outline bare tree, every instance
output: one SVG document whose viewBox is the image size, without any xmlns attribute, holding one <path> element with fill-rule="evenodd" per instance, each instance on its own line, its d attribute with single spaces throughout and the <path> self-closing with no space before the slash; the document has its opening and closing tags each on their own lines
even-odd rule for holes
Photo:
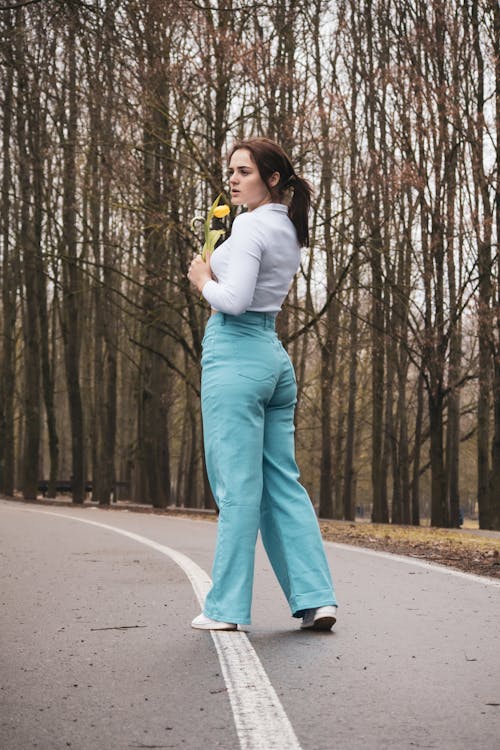
<svg viewBox="0 0 500 750">
<path fill-rule="evenodd" d="M 15 345 L 17 288 L 16 255 L 11 250 L 11 218 L 12 204 L 11 195 L 13 175 L 11 138 L 13 134 L 14 96 L 14 74 L 15 66 L 13 38 L 15 27 L 11 12 L 5 12 L 0 19 L 3 28 L 2 59 L 4 63 L 2 77 L 4 96 L 2 132 L 2 192 L 1 225 L 2 247 L 2 345 L 0 387 L 0 491 L 7 495 L 12 495 L 14 490 L 14 407 L 15 385 Z"/>
</svg>

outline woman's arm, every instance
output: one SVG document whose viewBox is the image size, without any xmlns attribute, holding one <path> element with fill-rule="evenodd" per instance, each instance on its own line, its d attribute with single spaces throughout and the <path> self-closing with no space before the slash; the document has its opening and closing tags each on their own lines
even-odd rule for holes
<svg viewBox="0 0 500 750">
<path fill-rule="evenodd" d="M 251 304 L 253 298 L 261 260 L 263 244 L 257 223 L 250 214 L 242 214 L 235 219 L 232 230 L 229 260 L 226 274 L 223 282 L 212 280 L 209 264 L 203 262 L 200 256 L 194 259 L 188 276 L 196 286 L 213 308 L 221 312 L 233 315 L 239 315 L 246 311 Z"/>
</svg>

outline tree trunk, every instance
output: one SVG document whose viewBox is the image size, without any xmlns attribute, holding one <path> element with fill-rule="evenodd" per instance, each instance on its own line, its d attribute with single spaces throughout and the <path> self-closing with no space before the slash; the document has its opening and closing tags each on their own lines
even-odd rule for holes
<svg viewBox="0 0 500 750">
<path fill-rule="evenodd" d="M 355 56 L 351 70 L 349 135 L 350 141 L 350 156 L 349 185 L 352 204 L 352 225 L 353 229 L 352 248 L 353 257 L 351 274 L 352 284 L 351 301 L 349 319 L 349 341 L 350 345 L 349 368 L 349 389 L 346 430 L 343 496 L 343 515 L 346 520 L 355 520 L 355 481 L 354 454 L 356 422 L 357 373 L 358 363 L 358 317 L 360 294 L 359 286 L 360 282 L 359 276 L 360 233 L 362 212 L 360 202 L 358 166 L 358 150 L 356 133 L 358 98 L 357 77 L 358 79 L 357 60 Z"/>
<path fill-rule="evenodd" d="M 469 125 L 472 153 L 472 167 L 475 191 L 475 227 L 478 246 L 478 272 L 479 276 L 478 293 L 479 298 L 478 305 L 479 388 L 477 412 L 478 435 L 477 440 L 477 475 L 478 479 L 477 492 L 480 528 L 491 528 L 489 483 L 490 471 L 490 427 L 491 393 L 493 366 L 492 360 L 493 338 L 492 313 L 491 309 L 492 289 L 491 269 L 492 265 L 492 251 L 491 247 L 492 217 L 489 195 L 488 179 L 484 172 L 483 155 L 484 145 L 484 63 L 480 40 L 478 9 L 478 0 L 472 0 L 471 15 L 473 34 L 473 48 L 477 73 L 475 80 L 476 89 L 474 93 L 476 112 Z M 482 208 L 482 226 L 480 221 Z"/>
<path fill-rule="evenodd" d="M 497 275 L 496 310 L 496 329 L 497 333 L 494 366 L 493 393 L 494 431 L 492 445 L 492 464 L 489 485 L 489 524 L 491 529 L 500 530 L 500 313 L 500 284 L 499 280 L 500 262 L 500 255 L 498 251 L 498 244 L 500 240 L 500 7 L 496 0 L 490 0 L 493 17 L 493 42 L 495 62 L 495 79 L 496 83 L 495 100 L 496 148 L 497 153 L 496 170 L 496 185 L 495 208 L 497 246 L 496 261 Z"/>
<path fill-rule="evenodd" d="M 24 292 L 23 317 L 24 349 L 24 441 L 22 486 L 24 498 L 36 499 L 38 487 L 38 474 L 41 419 L 40 410 L 40 334 L 38 313 L 39 299 L 37 250 L 34 221 L 31 207 L 33 203 L 33 186 L 30 174 L 30 161 L 27 143 L 27 137 L 29 125 L 28 113 L 32 105 L 31 95 L 25 62 L 25 35 L 24 10 L 18 10 L 16 20 L 16 64 L 18 76 L 17 121 L 17 134 L 19 153 L 19 175 L 21 210 L 21 223 L 18 241 L 22 252 L 22 261 Z"/>
<path fill-rule="evenodd" d="M 16 255 L 10 252 L 9 239 L 11 230 L 10 221 L 11 202 L 10 197 L 12 175 L 11 156 L 12 117 L 13 101 L 14 66 L 11 59 L 11 64 L 6 67 L 5 78 L 2 137 L 3 146 L 2 165 L 1 205 L 2 243 L 2 349 L 0 379 L 0 492 L 11 497 L 14 491 L 14 475 L 15 471 L 14 454 L 14 403 L 16 382 L 15 369 L 16 294 L 16 270 L 17 262 Z M 11 37 L 14 28 L 10 11 L 4 11 L 0 20 L 3 25 L 8 48 L 11 48 Z"/>
<path fill-rule="evenodd" d="M 446 184 L 446 256 L 449 302 L 449 355 L 448 380 L 446 446 L 446 467 L 447 489 L 451 527 L 460 528 L 460 497 L 459 476 L 460 454 L 460 391 L 462 342 L 460 309 L 461 303 L 461 289 L 457 287 L 457 274 L 455 257 L 458 253 L 458 267 L 461 268 L 463 264 L 462 240 L 463 232 L 459 232 L 458 247 L 455 239 L 457 232 L 455 217 L 457 193 L 457 167 L 459 152 L 458 135 L 461 129 L 460 114 L 456 112 L 453 124 L 453 136 L 447 149 L 445 170 Z M 460 60 L 455 57 L 453 64 L 453 88 L 458 94 L 460 87 Z"/>
<path fill-rule="evenodd" d="M 354 453 L 356 418 L 357 374 L 358 352 L 358 316 L 357 312 L 359 303 L 359 284 L 357 268 L 357 259 L 355 259 L 353 273 L 353 294 L 349 320 L 350 345 L 348 402 L 346 430 L 343 494 L 343 517 L 347 520 L 355 521 L 355 496 L 354 492 L 355 484 Z"/>
<path fill-rule="evenodd" d="M 67 87 L 68 91 L 66 133 L 63 143 L 63 234 L 62 253 L 63 283 L 61 325 L 64 347 L 64 353 L 71 434 L 72 473 L 71 478 L 73 503 L 82 504 L 85 496 L 85 464 L 84 419 L 80 380 L 80 358 L 82 334 L 81 323 L 82 294 L 81 275 L 78 266 L 77 239 L 76 158 L 77 125 L 78 121 L 76 67 L 76 17 L 69 12 L 67 35 L 65 48 L 68 70 Z"/>
<path fill-rule="evenodd" d="M 141 335 L 141 356 L 139 394 L 138 470 L 144 495 L 142 501 L 150 502 L 154 507 L 164 507 L 170 503 L 170 468 L 168 422 L 168 371 L 162 359 L 165 347 L 165 335 L 163 325 L 167 305 L 166 294 L 165 269 L 168 265 L 167 248 L 162 224 L 163 218 L 163 208 L 167 194 L 167 186 L 163 180 L 164 144 L 168 144 L 170 137 L 167 120 L 164 114 L 168 109 L 168 96 L 166 78 L 158 67 L 156 58 L 159 35 L 165 33 L 165 19 L 160 7 L 148 16 L 145 38 L 147 54 L 148 78 L 146 84 L 145 97 L 149 103 L 143 131 L 144 153 L 144 257 L 145 279 L 142 302 L 144 313 Z"/>
<path fill-rule="evenodd" d="M 40 347 L 43 396 L 45 408 L 50 462 L 47 493 L 47 497 L 55 497 L 59 466 L 59 441 L 56 420 L 56 410 L 54 396 L 54 359 L 50 355 L 50 331 L 47 289 L 48 265 L 42 250 L 45 190 L 44 181 L 45 168 L 44 155 L 48 151 L 47 116 L 46 105 L 42 110 L 43 92 L 38 81 L 33 82 L 34 90 L 33 103 L 31 109 L 31 157 L 33 165 L 34 223 L 37 253 L 38 293 L 38 311 L 40 331 Z M 57 295 L 57 285 L 54 284 L 52 295 Z"/>
<path fill-rule="evenodd" d="M 412 263 L 412 243 L 407 229 L 403 227 L 403 234 L 398 254 L 397 267 L 397 284 L 395 293 L 393 318 L 396 326 L 397 340 L 396 344 L 397 352 L 397 422 L 399 426 L 398 445 L 399 474 L 401 497 L 401 523 L 410 525 L 412 518 L 410 492 L 410 472 L 407 388 L 409 368 L 408 339 L 409 306 L 411 291 Z M 411 197 L 408 193 L 406 207 L 411 207 Z"/>
<path fill-rule="evenodd" d="M 117 395 L 117 341 L 116 312 L 114 305 L 114 285 L 120 285 L 114 273 L 115 260 L 110 233 L 111 174 L 109 165 L 103 154 L 112 148 L 115 104 L 113 89 L 113 66 L 108 35 L 113 23 L 113 10 L 108 8 L 103 20 L 102 43 L 96 45 L 95 55 L 97 92 L 94 96 L 91 107 L 92 117 L 91 121 L 92 137 L 91 151 L 92 169 L 91 213 L 92 219 L 92 244 L 96 261 L 95 304 L 95 358 L 94 373 L 95 411 L 94 434 L 95 455 L 93 470 L 93 500 L 102 505 L 109 505 L 115 485 L 115 462 Z M 97 87 L 100 67 L 104 71 L 101 87 Z"/>
<path fill-rule="evenodd" d="M 415 426 L 415 432 L 413 458 L 413 466 L 411 490 L 411 525 L 420 526 L 420 494 L 419 490 L 420 472 L 420 461 L 422 438 L 422 428 L 424 405 L 424 378 L 422 369 L 419 370 L 417 385 L 417 406 Z"/>
<path fill-rule="evenodd" d="M 446 477 L 444 465 L 443 444 L 443 395 L 439 392 L 434 395 L 428 392 L 428 405 L 430 428 L 430 451 L 431 473 L 431 525 L 439 527 L 449 527 L 449 516 L 446 487 Z"/>
<path fill-rule="evenodd" d="M 333 518 L 334 514 L 332 459 L 333 440 L 332 427 L 332 397 L 331 351 L 328 345 L 321 345 L 321 373 L 320 378 L 321 408 L 320 412 L 321 418 L 321 444 L 320 477 L 319 513 L 320 518 Z"/>
<path fill-rule="evenodd" d="M 372 522 L 387 523 L 389 519 L 386 490 L 386 468 L 383 461 L 384 428 L 384 319 L 382 262 L 383 248 L 381 229 L 380 194 L 378 163 L 379 148 L 376 140 L 377 118 L 377 101 L 375 84 L 374 39 L 375 28 L 373 20 L 371 0 L 365 2 L 366 24 L 367 56 L 365 71 L 367 91 L 366 96 L 366 134 L 369 153 L 366 205 L 365 209 L 369 235 L 369 257 L 371 276 L 371 370 L 372 404 L 371 442 L 372 458 L 371 475 L 373 496 L 372 505 Z"/>
</svg>

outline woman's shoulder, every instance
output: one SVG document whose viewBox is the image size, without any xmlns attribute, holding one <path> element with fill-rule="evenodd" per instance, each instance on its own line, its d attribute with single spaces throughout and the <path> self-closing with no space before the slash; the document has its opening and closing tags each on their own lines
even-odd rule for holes
<svg viewBox="0 0 500 750">
<path fill-rule="evenodd" d="M 253 212 L 247 211 L 238 214 L 234 219 L 232 223 L 232 228 L 247 225 L 253 221 L 255 217 L 251 216 Z"/>
<path fill-rule="evenodd" d="M 263 229 L 262 223 L 256 213 L 252 211 L 245 211 L 245 212 L 238 214 L 232 222 L 231 231 L 231 235 L 236 234 L 242 236 L 255 238 L 262 237 Z"/>
<path fill-rule="evenodd" d="M 296 230 L 288 215 L 288 208 L 282 204 L 266 204 L 254 210 L 241 213 L 234 219 L 231 229 L 231 236 L 235 242 L 244 246 L 249 245 L 258 246 L 263 253 L 269 247 L 273 247 L 276 243 L 296 246 L 297 240 Z"/>
<path fill-rule="evenodd" d="M 287 207 L 281 204 L 266 204 L 252 211 L 245 211 L 237 215 L 233 221 L 231 230 L 235 229 L 256 232 L 262 231 L 266 232 L 274 228 L 282 225 L 283 221 L 289 223 L 288 211 Z"/>
</svg>

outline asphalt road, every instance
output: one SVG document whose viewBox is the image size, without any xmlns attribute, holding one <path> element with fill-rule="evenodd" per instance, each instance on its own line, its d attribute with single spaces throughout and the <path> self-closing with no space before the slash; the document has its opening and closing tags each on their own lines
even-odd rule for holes
<svg viewBox="0 0 500 750">
<path fill-rule="evenodd" d="M 358 548 L 326 544 L 341 606 L 333 633 L 304 633 L 290 616 L 262 548 L 258 548 L 254 594 L 253 624 L 246 635 L 228 632 L 225 639 L 248 639 L 295 733 L 296 745 L 284 733 L 282 743 L 245 738 L 237 714 L 239 709 L 218 656 L 227 640 L 217 647 L 209 633 L 190 629 L 190 619 L 200 611 L 191 581 L 181 567 L 160 550 L 160 544 L 183 553 L 209 574 L 216 531 L 215 523 L 153 515 L 90 509 L 55 508 L 56 515 L 14 502 L 0 501 L 0 749 L 5 750 L 124 750 L 130 748 L 228 748 L 334 750 L 429 748 L 498 750 L 500 746 L 500 583 Z M 245 694 L 257 689 L 242 662 L 231 678 Z M 113 530 L 76 521 L 76 517 L 106 524 L 157 544 L 158 549 Z"/>
</svg>

